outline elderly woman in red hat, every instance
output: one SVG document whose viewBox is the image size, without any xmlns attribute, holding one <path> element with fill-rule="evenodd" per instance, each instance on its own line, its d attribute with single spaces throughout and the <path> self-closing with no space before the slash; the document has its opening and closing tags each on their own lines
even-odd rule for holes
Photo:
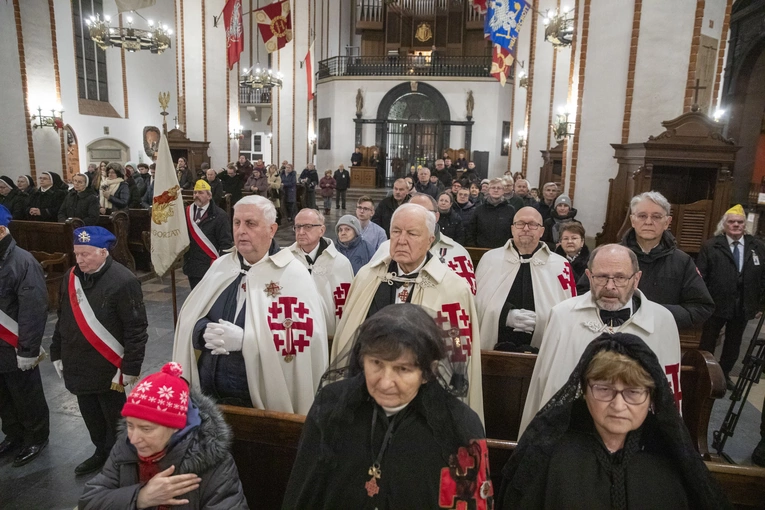
<svg viewBox="0 0 765 510">
<path fill-rule="evenodd" d="M 182 366 L 172 361 L 163 366 L 161 372 L 146 377 L 132 390 L 122 411 L 126 423 L 101 473 L 87 483 L 79 502 L 80 509 L 125 508 L 173 508 L 194 509 L 211 508 L 244 509 L 248 508 L 233 458 L 228 450 L 231 442 L 231 432 L 215 404 L 208 398 L 200 394 L 190 395 L 188 383 L 182 377 Z"/>
</svg>

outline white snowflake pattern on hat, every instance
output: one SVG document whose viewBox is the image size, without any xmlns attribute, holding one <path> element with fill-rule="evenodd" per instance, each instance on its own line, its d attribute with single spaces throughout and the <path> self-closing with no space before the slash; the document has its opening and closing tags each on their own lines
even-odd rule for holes
<svg viewBox="0 0 765 510">
<path fill-rule="evenodd" d="M 159 390 L 159 395 L 161 398 L 168 399 L 168 400 L 172 399 L 173 395 L 174 392 L 172 388 L 168 386 L 162 386 Z"/>
</svg>

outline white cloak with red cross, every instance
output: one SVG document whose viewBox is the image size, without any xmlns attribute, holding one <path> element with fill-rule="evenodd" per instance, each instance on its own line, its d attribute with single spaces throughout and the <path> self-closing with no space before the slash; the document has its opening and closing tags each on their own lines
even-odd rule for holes
<svg viewBox="0 0 765 510">
<path fill-rule="evenodd" d="M 481 374 L 480 341 L 476 310 L 472 293 L 466 282 L 449 269 L 434 256 L 422 268 L 419 273 L 420 283 L 414 285 L 410 303 L 422 306 L 429 313 L 435 313 L 437 323 L 446 331 L 459 331 L 461 349 L 450 352 L 451 362 L 456 363 L 464 362 L 468 364 L 466 373 L 469 381 L 469 390 L 464 402 L 472 408 L 483 422 L 483 399 Z M 343 316 L 338 326 L 332 345 L 331 359 L 334 360 L 353 339 L 357 329 L 364 321 L 379 285 L 388 285 L 382 281 L 387 275 L 391 259 L 389 255 L 368 264 L 360 269 L 353 281 L 348 295 Z"/>
<path fill-rule="evenodd" d="M 247 296 L 246 313 L 242 351 L 252 403 L 255 408 L 291 413 L 307 414 L 312 404 L 320 378 L 328 366 L 328 343 L 322 302 L 316 287 L 306 268 L 296 260 L 289 250 L 283 250 L 271 256 L 266 256 L 250 268 L 244 280 Z M 200 382 L 197 367 L 197 359 L 192 340 L 195 325 L 200 318 L 204 317 L 220 295 L 241 272 L 236 248 L 214 261 L 202 280 L 188 296 L 179 314 L 173 349 L 173 360 L 182 364 L 185 377 L 198 391 Z"/>
<path fill-rule="evenodd" d="M 338 251 L 330 239 L 325 238 L 328 245 L 311 267 L 311 275 L 316 285 L 323 304 L 328 337 L 333 337 L 337 326 L 341 318 L 350 286 L 354 276 L 352 266 L 349 260 Z M 308 269 L 308 262 L 302 249 L 295 243 L 286 249 L 293 253 L 296 259 Z"/>
<path fill-rule="evenodd" d="M 678 329 L 671 313 L 664 307 L 648 300 L 638 289 L 634 294 L 640 298 L 640 308 L 623 324 L 615 329 L 605 326 L 590 292 L 559 304 L 552 309 L 530 383 L 519 431 L 519 437 L 539 410 L 565 385 L 589 343 L 604 332 L 617 332 L 633 334 L 642 339 L 654 352 L 665 372 L 680 412 L 682 395 L 680 383 L 681 351 Z"/>
<path fill-rule="evenodd" d="M 480 324 L 481 340 L 481 349 L 492 350 L 497 342 L 499 318 L 522 262 L 518 251 L 511 247 L 512 238 L 503 247 L 491 250 L 484 254 L 479 263 L 476 272 L 477 289 L 476 302 Z M 572 269 L 566 259 L 550 251 L 546 244 L 540 242 L 541 246 L 526 263 L 530 264 L 536 317 L 536 324 L 530 345 L 536 347 L 540 346 L 550 310 L 557 304 L 576 295 L 576 287 Z"/>
<path fill-rule="evenodd" d="M 476 279 L 471 257 L 464 247 L 449 237 L 443 234 L 439 234 L 438 238 L 431 247 L 429 251 L 433 256 L 437 258 L 459 276 L 463 278 L 468 284 L 474 296 L 476 293 Z M 375 262 L 390 254 L 390 239 L 381 244 L 372 258 L 371 262 Z"/>
</svg>

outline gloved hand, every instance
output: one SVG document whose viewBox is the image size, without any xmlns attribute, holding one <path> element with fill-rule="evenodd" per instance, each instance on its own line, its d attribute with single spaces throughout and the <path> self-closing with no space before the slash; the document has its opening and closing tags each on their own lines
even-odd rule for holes
<svg viewBox="0 0 765 510">
<path fill-rule="evenodd" d="M 241 351 L 242 347 L 244 331 L 241 327 L 227 321 L 220 319 L 218 323 L 208 323 L 203 337 L 206 342 L 205 347 L 211 350 L 213 354 L 227 354 L 234 351 Z"/>
<path fill-rule="evenodd" d="M 17 366 L 20 370 L 24 371 L 32 369 L 37 364 L 38 358 L 36 357 L 31 358 L 23 357 L 17 355 Z"/>
<path fill-rule="evenodd" d="M 514 309 L 509 311 L 506 321 L 506 325 L 516 331 L 522 331 L 527 333 L 531 333 L 534 331 L 536 322 L 536 313 L 533 311 L 522 309 Z"/>
<path fill-rule="evenodd" d="M 63 364 L 61 359 L 53 361 L 54 368 L 55 368 L 59 378 L 63 378 Z"/>
<path fill-rule="evenodd" d="M 134 375 L 128 375 L 123 373 L 122 376 L 122 381 L 124 386 L 128 386 L 133 385 L 138 381 L 139 376 L 138 375 L 132 376 Z"/>
</svg>

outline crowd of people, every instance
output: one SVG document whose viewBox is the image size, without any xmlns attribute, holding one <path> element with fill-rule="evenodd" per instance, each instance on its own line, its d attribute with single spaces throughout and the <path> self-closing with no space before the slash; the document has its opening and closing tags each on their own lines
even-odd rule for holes
<svg viewBox="0 0 765 510">
<path fill-rule="evenodd" d="M 655 190 L 634 197 L 630 205 L 630 227 L 620 243 L 602 245 L 590 252 L 572 200 L 553 182 L 543 185 L 540 197 L 520 175 L 480 180 L 472 162 L 436 161 L 434 171 L 423 167 L 394 182 L 391 194 L 377 203 L 369 196 L 358 198 L 354 213 L 339 216 L 332 236 L 325 235 L 331 206 L 345 210 L 349 176 L 343 167 L 320 176 L 312 164 L 298 175 L 288 162 L 268 167 L 242 159 L 219 172 L 202 167 L 198 176 L 179 159 L 177 171 L 180 186 L 193 190 L 194 203 L 187 208 L 191 240 L 182 265 L 192 287 L 176 322 L 172 359 L 159 373 L 140 379 L 149 328 L 139 280 L 108 254 L 115 237 L 92 221 L 73 233 L 77 264 L 64 275 L 50 358 L 76 400 L 96 451 L 76 468 L 77 475 L 100 473 L 85 486 L 80 508 L 189 504 L 191 508 L 247 508 L 229 449 L 232 436 L 215 403 L 308 415 L 284 508 L 399 507 L 488 508 L 547 508 L 578 501 L 581 508 L 628 508 L 649 492 L 652 503 L 684 508 L 723 508 L 728 504 L 694 449 L 680 416 L 680 330 L 702 328 L 701 348 L 714 352 L 721 328 L 726 330 L 720 363 L 729 387 L 747 321 L 758 316 L 765 301 L 765 244 L 746 232 L 744 209 L 739 205 L 724 213 L 715 236 L 704 244 L 696 262 L 678 248 L 669 230 L 672 206 Z M 4 435 L 0 455 L 15 453 L 14 466 L 32 462 L 47 445 L 50 422 L 38 366 L 45 356 L 40 344 L 47 315 L 46 285 L 38 262 L 15 243 L 7 226 L 13 218 L 59 221 L 152 202 L 154 166 L 105 163 L 73 178 L 69 191 L 54 172 L 41 173 L 37 189 L 29 176 L 0 179 L 0 414 Z M 503 472 L 502 487 L 491 487 L 483 421 L 481 350 L 534 353 L 537 357 L 522 417 L 518 447 Z M 281 213 L 296 237 L 293 245 L 280 248 L 275 239 Z M 224 192 L 232 194 L 232 219 L 215 202 Z M 765 466 L 765 429 L 751 459 Z M 467 247 L 488 248 L 475 269 Z M 302 186 L 301 210 L 297 210 L 297 186 Z M 317 208 L 316 187 L 324 202 Z"/>
</svg>

